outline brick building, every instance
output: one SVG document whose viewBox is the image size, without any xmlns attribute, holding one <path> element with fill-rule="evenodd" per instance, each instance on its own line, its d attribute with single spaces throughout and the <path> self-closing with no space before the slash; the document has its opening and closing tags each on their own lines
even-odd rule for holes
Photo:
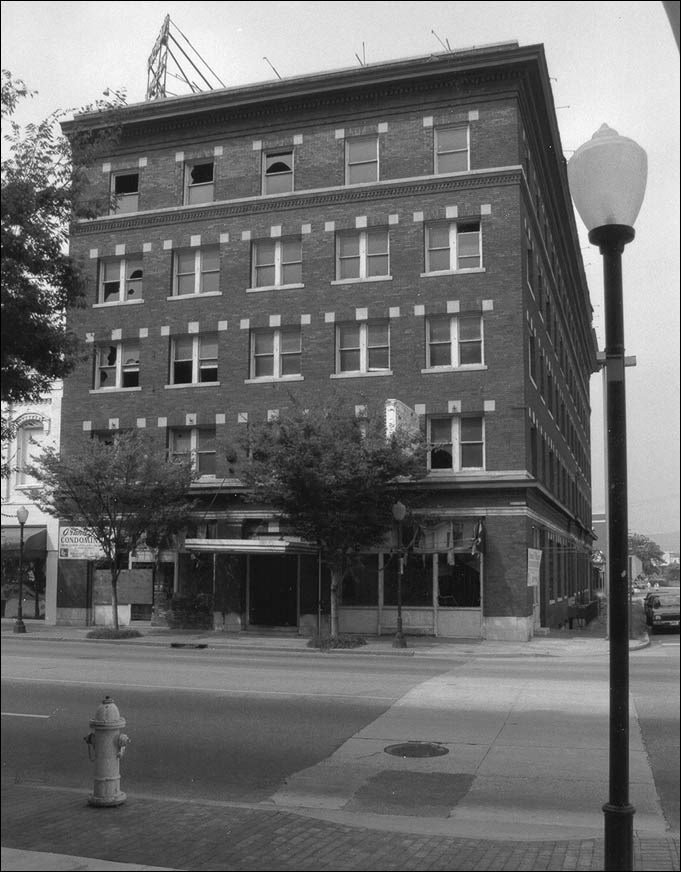
<svg viewBox="0 0 681 872">
<path fill-rule="evenodd" d="M 63 449 L 85 430 L 96 438 L 124 428 L 146 428 L 171 455 L 193 451 L 201 476 L 194 489 L 202 502 L 196 523 L 147 598 L 159 615 L 171 590 L 212 592 L 217 625 L 231 630 L 267 625 L 312 632 L 326 620 L 326 574 L 310 548 L 285 535 L 285 520 L 243 502 L 233 448 L 247 422 L 275 417 L 296 395 L 308 407 L 338 393 L 357 414 L 395 408 L 414 412 L 431 445 L 419 512 L 427 532 L 407 564 L 404 582 L 404 630 L 449 636 L 524 639 L 565 619 L 570 597 L 591 595 L 590 376 L 596 369 L 596 339 L 543 47 L 509 43 L 131 105 L 116 114 L 84 114 L 65 124 L 65 133 L 118 125 L 116 146 L 92 172 L 92 196 L 117 201 L 108 214 L 72 226 L 72 254 L 86 262 L 90 277 L 90 303 L 70 316 L 72 325 L 92 346 L 92 358 L 64 384 Z M 343 585 L 339 619 L 342 632 L 389 633 L 396 625 L 394 564 L 381 553 L 366 555 L 361 569 Z M 72 619 L 87 619 L 82 564 L 65 561 L 59 587 Z"/>
</svg>

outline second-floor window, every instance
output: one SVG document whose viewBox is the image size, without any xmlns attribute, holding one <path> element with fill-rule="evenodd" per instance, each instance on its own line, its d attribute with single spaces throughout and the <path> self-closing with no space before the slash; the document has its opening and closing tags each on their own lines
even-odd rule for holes
<svg viewBox="0 0 681 872">
<path fill-rule="evenodd" d="M 481 255 L 481 230 L 479 221 L 471 222 L 458 222 L 435 224 L 426 227 L 426 272 L 430 273 L 434 272 L 455 271 L 480 268 L 482 264 Z"/>
<path fill-rule="evenodd" d="M 96 350 L 96 358 L 94 386 L 95 390 L 134 388 L 139 387 L 140 366 L 139 361 L 139 344 L 135 342 L 119 342 L 98 346 Z"/>
<path fill-rule="evenodd" d="M 292 239 L 260 240 L 253 242 L 252 251 L 252 286 L 257 288 L 293 285 L 300 285 L 302 281 L 302 248 L 300 239 Z"/>
<path fill-rule="evenodd" d="M 120 303 L 131 302 L 142 299 L 142 288 L 143 270 L 141 258 L 125 257 L 121 258 L 114 258 L 100 261 L 98 292 L 98 303 Z"/>
<path fill-rule="evenodd" d="M 171 460 L 191 458 L 194 469 L 202 476 L 214 476 L 216 468 L 216 435 L 215 428 L 177 428 L 169 431 L 169 454 Z"/>
<path fill-rule="evenodd" d="M 279 194 L 293 191 L 294 187 L 293 166 L 293 153 L 291 150 L 265 154 L 263 158 L 263 173 L 262 188 L 263 194 Z"/>
<path fill-rule="evenodd" d="M 388 373 L 390 369 L 390 329 L 388 321 L 337 324 L 336 330 L 336 373 L 362 373 L 379 372 Z"/>
<path fill-rule="evenodd" d="M 389 232 L 385 229 L 378 228 L 369 230 L 340 232 L 337 236 L 336 253 L 336 280 L 366 279 L 378 277 L 386 277 L 390 274 L 389 251 Z"/>
<path fill-rule="evenodd" d="M 454 126 L 450 127 L 435 128 L 435 173 L 440 174 L 469 171 L 469 131 L 467 126 Z"/>
<path fill-rule="evenodd" d="M 452 416 L 431 418 L 429 422 L 428 433 L 429 444 L 428 459 L 429 470 L 460 471 L 468 469 L 484 469 L 484 423 L 482 417 Z"/>
<path fill-rule="evenodd" d="M 174 256 L 173 296 L 183 296 L 197 294 L 215 293 L 219 291 L 220 266 L 218 246 L 206 246 L 177 251 Z"/>
<path fill-rule="evenodd" d="M 346 158 L 346 184 L 352 184 L 367 183 L 377 181 L 379 177 L 378 152 L 378 136 L 364 136 L 348 138 L 346 142 L 345 154 Z"/>
<path fill-rule="evenodd" d="M 185 194 L 184 199 L 185 205 L 194 205 L 212 202 L 214 198 L 214 161 L 198 161 L 185 165 Z"/>
<path fill-rule="evenodd" d="M 45 446 L 47 434 L 41 422 L 32 421 L 19 425 L 16 434 L 16 444 L 17 448 L 16 463 L 16 487 L 22 487 L 38 483 L 28 472 L 26 467 L 37 462 Z"/>
<path fill-rule="evenodd" d="M 301 372 L 301 332 L 299 327 L 255 330 L 251 332 L 250 379 L 275 379 L 300 376 Z"/>
<path fill-rule="evenodd" d="M 207 335 L 183 336 L 174 337 L 171 343 L 171 354 L 170 383 L 174 385 L 186 385 L 206 383 L 216 383 L 218 379 L 218 343 L 216 334 L 205 334 Z"/>
<path fill-rule="evenodd" d="M 457 316 L 437 316 L 429 318 L 426 325 L 427 335 L 427 347 L 426 364 L 427 368 L 456 367 L 483 364 L 483 356 L 482 319 L 480 315 L 459 315 Z"/>
<path fill-rule="evenodd" d="M 116 214 L 136 212 L 139 208 L 139 172 L 126 171 L 114 173 L 111 178 L 111 193 L 112 197 L 111 208 L 111 212 Z"/>
</svg>

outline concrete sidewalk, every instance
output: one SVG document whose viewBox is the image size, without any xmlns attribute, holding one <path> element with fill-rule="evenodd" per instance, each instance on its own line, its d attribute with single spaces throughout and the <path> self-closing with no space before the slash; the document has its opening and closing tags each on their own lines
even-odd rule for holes
<svg viewBox="0 0 681 872">
<path fill-rule="evenodd" d="M 608 640 L 574 632 L 517 643 L 408 638 L 409 649 L 393 649 L 390 636 L 341 653 L 448 658 L 458 667 L 418 685 L 319 764 L 290 776 L 267 800 L 258 804 L 177 800 L 160 796 L 132 795 L 118 808 L 104 809 L 87 806 L 87 792 L 3 781 L 3 870 L 121 869 L 240 870 L 382 870 L 603 869 L 603 803 L 607 798 L 608 693 L 602 681 L 529 680 L 510 669 L 508 680 L 488 679 L 475 662 L 485 658 L 538 657 L 608 657 Z M 636 870 L 679 870 L 679 837 L 669 831 L 660 807 L 633 705 L 630 730 L 630 785 L 634 814 Z M 112 643 L 118 645 L 184 645 L 235 650 L 288 651 L 323 657 L 299 637 L 181 633 L 144 628 L 144 637 Z M 49 638 L 86 639 L 87 629 L 30 627 L 20 644 Z M 648 643 L 644 638 L 631 645 L 634 649 Z M 13 628 L 3 620 L 3 635 Z"/>
</svg>

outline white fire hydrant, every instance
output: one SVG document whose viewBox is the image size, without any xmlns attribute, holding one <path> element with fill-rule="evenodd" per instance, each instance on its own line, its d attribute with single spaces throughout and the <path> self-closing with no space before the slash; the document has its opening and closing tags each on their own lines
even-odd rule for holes
<svg viewBox="0 0 681 872">
<path fill-rule="evenodd" d="M 126 794 L 120 790 L 120 761 L 130 740 L 121 730 L 126 724 L 112 698 L 106 695 L 89 724 L 93 731 L 85 737 L 90 757 L 95 762 L 95 775 L 93 792 L 88 799 L 88 804 L 96 806 L 117 806 L 126 801 Z"/>
</svg>

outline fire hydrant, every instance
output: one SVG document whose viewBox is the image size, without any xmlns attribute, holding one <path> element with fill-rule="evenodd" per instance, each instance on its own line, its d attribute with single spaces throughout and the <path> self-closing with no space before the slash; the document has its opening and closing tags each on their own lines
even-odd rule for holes
<svg viewBox="0 0 681 872">
<path fill-rule="evenodd" d="M 88 804 L 96 806 L 117 806 L 126 801 L 126 794 L 120 790 L 120 761 L 130 740 L 121 730 L 126 724 L 112 698 L 106 695 L 89 724 L 94 731 L 85 737 L 90 757 L 95 762 L 95 775 L 93 792 L 88 798 Z"/>
</svg>

